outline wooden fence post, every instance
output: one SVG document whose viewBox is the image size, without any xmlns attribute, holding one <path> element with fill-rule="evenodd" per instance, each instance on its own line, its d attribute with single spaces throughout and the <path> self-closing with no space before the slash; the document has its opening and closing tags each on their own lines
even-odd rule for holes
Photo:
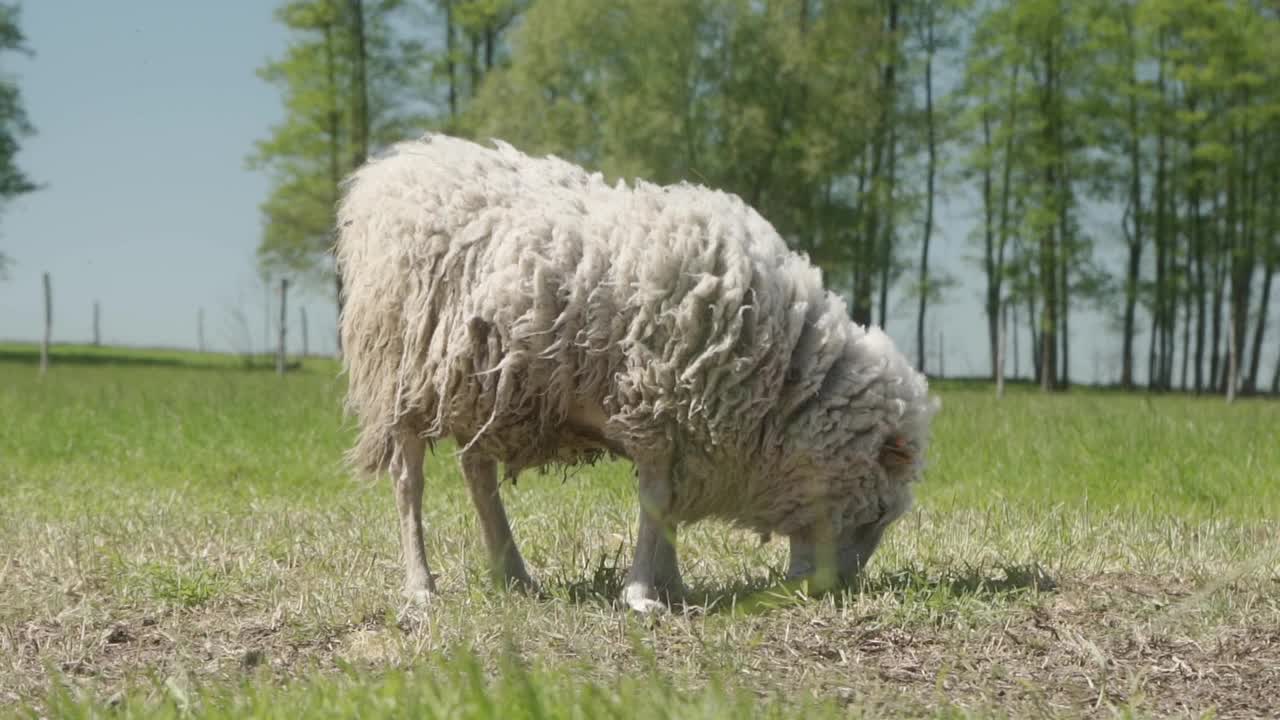
<svg viewBox="0 0 1280 720">
<path fill-rule="evenodd" d="M 93 306 L 93 345 L 96 347 L 100 347 L 101 343 L 100 336 L 100 303 L 95 300 Z"/>
<path fill-rule="evenodd" d="M 301 327 L 300 326 L 302 349 L 301 354 L 304 359 L 309 356 L 308 326 L 307 317 L 305 306 L 299 306 Z"/>
<path fill-rule="evenodd" d="M 938 377 L 942 378 L 945 377 L 945 364 L 944 341 L 944 334 L 940 329 L 938 337 Z"/>
<path fill-rule="evenodd" d="M 1005 389 L 1005 371 L 1008 313 L 1008 304 L 998 299 L 998 305 L 996 311 L 998 319 L 996 351 L 996 392 L 997 398 L 1003 398 Z"/>
<path fill-rule="evenodd" d="M 199 352 L 204 353 L 206 350 L 204 326 L 204 312 L 203 308 L 198 308 L 197 319 L 197 334 L 198 348 Z"/>
<path fill-rule="evenodd" d="M 1236 393 L 1238 366 L 1238 359 L 1235 352 L 1235 308 L 1228 295 L 1228 307 L 1227 370 L 1225 394 L 1225 401 L 1229 404 L 1234 401 Z"/>
<path fill-rule="evenodd" d="M 47 372 L 49 364 L 49 354 L 51 338 L 52 314 L 51 281 L 49 273 L 43 272 L 44 312 L 45 323 L 43 339 L 41 347 L 40 366 L 39 372 L 42 376 Z"/>
<path fill-rule="evenodd" d="M 270 337 L 271 333 L 270 322 L 271 311 L 270 304 L 271 296 L 272 292 L 270 278 L 266 276 L 263 280 L 264 288 L 264 339 L 263 354 L 269 357 L 271 350 Z"/>
<path fill-rule="evenodd" d="M 283 277 L 280 282 L 280 305 L 279 330 L 276 367 L 279 375 L 285 374 L 286 360 L 286 344 L 287 302 L 288 280 Z"/>
<path fill-rule="evenodd" d="M 1017 327 L 1017 303 L 1010 303 L 1009 311 L 1012 315 L 1012 322 L 1014 331 L 1011 337 L 1012 341 L 1013 357 L 1013 378 L 1016 379 L 1020 376 L 1020 357 Z"/>
</svg>

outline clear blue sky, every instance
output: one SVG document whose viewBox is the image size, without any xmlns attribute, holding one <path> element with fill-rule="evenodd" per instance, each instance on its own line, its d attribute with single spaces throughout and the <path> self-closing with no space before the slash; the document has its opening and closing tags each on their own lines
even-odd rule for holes
<svg viewBox="0 0 1280 720">
<path fill-rule="evenodd" d="M 254 141 L 282 116 L 277 92 L 255 76 L 255 68 L 282 51 L 288 37 L 272 20 L 272 1 L 236 0 L 222 2 L 27 0 L 21 18 L 34 58 L 5 57 L 2 70 L 18 78 L 37 135 L 26 141 L 19 162 L 46 189 L 15 201 L 0 219 L 0 248 L 16 262 L 0 286 L 0 338 L 35 339 L 42 333 L 40 273 L 50 271 L 54 287 L 55 340 L 70 341 L 90 338 L 92 302 L 101 301 L 103 342 L 194 347 L 197 309 L 203 307 L 208 344 L 225 349 L 242 343 L 243 331 L 230 318 L 237 307 L 250 318 L 255 345 L 262 345 L 263 299 L 254 268 L 254 251 L 261 231 L 257 206 L 267 190 L 266 178 L 245 168 L 244 159 Z M 308 300 L 312 349 L 333 350 L 334 309 L 322 297 Z"/>
<path fill-rule="evenodd" d="M 266 177 L 245 169 L 244 160 L 254 141 L 282 118 L 278 93 L 255 76 L 255 68 L 284 50 L 288 37 L 271 19 L 275 1 L 227 0 L 220 2 L 27 0 L 21 18 L 34 58 L 4 57 L 0 70 L 17 78 L 38 134 L 26 141 L 19 163 L 48 188 L 14 202 L 0 219 L 0 248 L 16 262 L 0 286 L 0 339 L 35 340 L 42 332 L 40 273 L 49 270 L 54 282 L 55 341 L 84 341 L 91 336 L 91 303 L 101 301 L 104 343 L 195 347 L 197 309 L 204 308 L 207 340 L 214 349 L 240 349 L 250 338 L 255 348 L 263 345 L 265 301 L 254 267 L 254 251 L 261 231 L 257 206 L 267 191 Z M 971 227 L 971 202 L 960 196 L 941 209 L 935 263 L 963 280 L 931 314 L 930 342 L 945 333 L 946 373 L 979 373 L 986 369 L 987 356 L 979 290 L 981 278 L 972 262 L 960 259 L 977 253 L 965 238 Z M 1073 378 L 1118 376 L 1118 342 L 1097 317 L 1082 309 L 1073 316 Z M 328 297 L 306 298 L 312 350 L 332 352 L 335 311 Z M 902 348 L 914 353 L 914 304 L 900 291 L 894 294 L 889 329 Z M 232 319 L 236 310 L 249 320 L 248 332 Z M 1146 339 L 1139 338 L 1139 365 L 1145 365 Z M 1028 366 L 1026 337 L 1021 338 L 1023 373 Z"/>
</svg>

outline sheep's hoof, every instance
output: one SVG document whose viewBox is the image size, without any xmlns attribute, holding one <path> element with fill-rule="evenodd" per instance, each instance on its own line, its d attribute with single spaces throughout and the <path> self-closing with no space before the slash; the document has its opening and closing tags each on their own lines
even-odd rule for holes
<svg viewBox="0 0 1280 720">
<path fill-rule="evenodd" d="M 424 606 L 429 605 L 436 594 L 435 587 L 414 587 L 412 588 L 406 588 L 402 593 L 403 597 L 407 600 L 410 605 L 417 606 Z"/>
<path fill-rule="evenodd" d="M 788 573 L 783 582 L 784 586 L 803 591 L 808 595 L 819 596 L 840 591 L 849 585 L 849 581 L 833 572 L 808 571 L 808 572 Z"/>
<path fill-rule="evenodd" d="M 657 591 L 651 586 L 638 583 L 631 583 L 624 588 L 621 598 L 622 602 L 631 610 L 643 615 L 659 615 L 668 611 L 667 605 L 656 599 Z"/>
<path fill-rule="evenodd" d="M 521 575 L 517 576 L 509 576 L 499 581 L 500 584 L 505 590 L 533 597 L 543 597 L 546 595 L 540 585 L 527 575 Z"/>
</svg>

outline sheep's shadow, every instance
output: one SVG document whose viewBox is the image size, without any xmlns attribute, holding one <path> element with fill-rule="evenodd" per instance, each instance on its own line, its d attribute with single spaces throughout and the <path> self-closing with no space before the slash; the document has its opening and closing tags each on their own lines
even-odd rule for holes
<svg viewBox="0 0 1280 720">
<path fill-rule="evenodd" d="M 673 606 L 673 611 L 697 614 L 754 614 L 770 612 L 828 599 L 838 607 L 854 604 L 867 597 L 891 595 L 899 602 L 921 597 L 964 597 L 993 602 L 1019 594 L 1055 592 L 1058 584 L 1038 562 L 950 567 L 931 570 L 917 567 L 893 569 L 871 573 L 838 590 L 814 590 L 804 581 L 786 580 L 780 570 L 770 568 L 764 576 L 749 577 L 719 585 L 693 585 L 684 599 Z M 551 584 L 563 590 L 571 602 L 582 604 L 614 604 L 621 593 L 626 573 L 626 567 L 602 562 L 591 569 L 587 576 L 575 579 L 559 578 Z"/>
</svg>

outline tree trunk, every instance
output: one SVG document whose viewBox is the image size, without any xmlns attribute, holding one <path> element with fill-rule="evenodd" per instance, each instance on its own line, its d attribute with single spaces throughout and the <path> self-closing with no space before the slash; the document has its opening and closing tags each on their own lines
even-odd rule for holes
<svg viewBox="0 0 1280 720">
<path fill-rule="evenodd" d="M 1188 209 L 1191 214 L 1188 263 L 1189 271 L 1194 264 L 1194 278 L 1189 278 L 1188 291 L 1195 295 L 1196 325 L 1195 355 L 1193 359 L 1194 391 L 1198 394 L 1204 391 L 1204 361 L 1207 312 L 1205 302 L 1206 284 L 1206 243 L 1202 203 L 1203 191 L 1199 163 L 1192 153 L 1198 142 L 1198 133 L 1193 125 L 1187 136 L 1187 151 L 1190 158 L 1186 169 L 1192 176 L 1188 194 Z M 1185 100 L 1189 115 L 1197 112 L 1198 98 L 1190 92 Z"/>
<path fill-rule="evenodd" d="M 1070 176 L 1066 156 L 1066 143 L 1061 136 L 1062 128 L 1060 120 L 1058 126 L 1058 152 L 1062 154 L 1062 161 L 1059 173 L 1059 197 L 1058 201 L 1059 219 L 1059 254 L 1056 261 L 1059 273 L 1057 287 L 1059 294 L 1060 339 L 1061 345 L 1059 388 L 1066 388 L 1070 386 L 1070 278 L 1069 274 L 1073 249 L 1069 217 L 1070 205 Z"/>
<path fill-rule="evenodd" d="M 850 309 L 853 321 L 863 326 L 870 325 L 871 309 L 871 296 L 869 267 L 871 255 L 870 249 L 875 243 L 868 242 L 867 235 L 858 236 L 855 232 L 849 241 L 852 246 L 850 255 L 851 261 L 850 275 L 851 285 Z M 874 228 L 875 203 L 868 185 L 874 185 L 874 177 L 878 170 L 878 148 L 871 146 L 860 153 L 855 196 L 860 199 L 859 212 L 866 216 L 865 227 Z"/>
<path fill-rule="evenodd" d="M 896 153 L 896 128 L 892 123 L 889 128 L 887 149 L 888 159 L 886 174 L 886 204 L 884 216 L 882 236 L 877 261 L 880 273 L 878 310 L 879 314 L 879 324 L 882 329 L 887 327 L 887 312 L 889 304 L 889 290 L 892 279 L 893 249 L 896 231 L 895 213 L 896 173 L 897 158 Z"/>
<path fill-rule="evenodd" d="M 880 100 L 881 104 L 872 151 L 872 169 L 870 177 L 870 201 L 867 205 L 867 227 L 864 241 L 869 249 L 863 261 L 864 265 L 883 262 L 883 215 L 892 212 L 891 201 L 884 202 L 881 174 L 885 168 L 886 152 L 889 148 L 893 115 L 897 52 L 897 38 L 899 0 L 888 0 L 887 27 L 891 49 L 882 69 Z M 856 283 L 852 312 L 854 320 L 860 324 L 869 325 L 872 319 L 872 289 L 873 267 L 855 268 L 855 273 L 861 273 L 861 282 Z"/>
<path fill-rule="evenodd" d="M 1232 255 L 1231 317 L 1232 327 L 1231 349 L 1235 362 L 1233 377 L 1235 384 L 1233 392 L 1240 389 L 1239 381 L 1245 367 L 1249 307 L 1252 299 L 1252 281 L 1258 265 L 1258 249 L 1255 210 L 1258 204 L 1260 168 L 1253 167 L 1252 135 L 1247 126 L 1242 130 L 1241 145 L 1241 191 L 1238 205 L 1239 223 L 1236 247 Z M 1247 91 L 1242 104 L 1248 105 L 1249 99 Z"/>
<path fill-rule="evenodd" d="M 353 103 L 352 150 L 351 167 L 353 171 L 362 166 L 368 157 L 369 141 L 369 119 L 366 62 L 367 58 L 363 0 L 349 0 L 352 17 L 352 33 L 354 42 L 353 73 L 352 81 Z"/>
<path fill-rule="evenodd" d="M 481 75 L 481 63 L 480 59 L 481 47 L 481 39 L 479 34 L 472 32 L 470 35 L 471 48 L 469 61 L 470 89 L 470 95 L 474 98 L 478 93 Z"/>
<path fill-rule="evenodd" d="M 352 80 L 353 106 L 351 136 L 351 170 L 362 167 L 368 156 L 369 144 L 369 119 L 366 65 L 367 56 L 363 0 L 349 0 L 352 17 L 352 34 L 354 42 L 353 73 Z M 339 317 L 341 317 L 343 303 L 342 299 L 343 294 L 342 279 L 339 273 L 336 281 L 339 300 Z M 338 350 L 342 352 L 341 339 L 339 335 Z"/>
<path fill-rule="evenodd" d="M 999 297 L 999 281 L 995 264 L 995 215 L 992 171 L 991 102 L 988 95 L 984 100 L 981 122 L 986 160 L 982 167 L 982 195 L 984 226 L 983 238 L 984 248 L 984 268 L 986 276 L 986 297 L 984 310 L 986 314 L 992 378 L 997 377 L 998 341 L 998 324 L 996 314 Z M 917 347 L 919 359 L 922 363 L 925 356 L 923 323 L 924 305 L 922 300 L 920 317 L 917 324 Z"/>
<path fill-rule="evenodd" d="M 1164 313 L 1164 326 L 1162 334 L 1163 346 L 1161 351 L 1162 365 L 1162 374 L 1161 385 L 1166 389 L 1172 389 L 1173 369 L 1173 359 L 1176 342 L 1176 326 L 1178 310 L 1178 283 L 1177 262 L 1179 240 L 1177 204 L 1171 196 L 1171 201 L 1168 206 L 1167 233 L 1169 248 L 1165 255 L 1166 265 L 1166 282 L 1169 286 L 1165 295 L 1167 309 Z"/>
<path fill-rule="evenodd" d="M 1056 286 L 1058 277 L 1054 224 L 1047 224 L 1042 229 L 1039 252 L 1039 282 L 1044 304 L 1040 335 L 1041 374 L 1040 381 L 1041 389 L 1046 391 L 1053 390 L 1058 376 L 1057 356 L 1059 323 Z M 1055 61 L 1052 43 L 1046 49 L 1043 57 L 1045 72 L 1041 96 L 1041 108 L 1044 121 L 1044 151 L 1048 151 L 1056 146 L 1057 137 L 1054 119 L 1056 114 L 1055 99 Z M 1048 203 L 1058 198 L 1057 158 L 1044 161 L 1042 197 Z"/>
<path fill-rule="evenodd" d="M 1135 318 L 1139 287 L 1143 246 L 1143 226 L 1142 183 L 1140 149 L 1140 132 L 1137 92 L 1138 83 L 1136 58 L 1131 64 L 1131 82 L 1133 86 L 1129 93 L 1128 117 L 1129 121 L 1130 196 L 1129 207 L 1131 211 L 1131 232 L 1127 230 L 1128 261 L 1125 285 L 1125 301 L 1123 325 L 1122 367 L 1120 383 L 1123 388 L 1131 390 L 1134 386 L 1133 370 L 1134 366 L 1133 349 L 1135 329 Z M 1127 23 L 1128 41 L 1133 48 L 1133 23 L 1131 17 Z"/>
<path fill-rule="evenodd" d="M 987 288 L 986 305 L 990 341 L 992 346 L 991 353 L 994 374 L 995 347 L 998 321 L 996 310 L 1003 296 L 1004 262 L 1010 236 L 1009 232 L 1014 140 L 1016 134 L 1017 106 L 1016 97 L 1019 85 L 1020 66 L 1015 66 L 1010 76 L 1008 110 L 1005 142 L 1003 147 L 1001 190 L 997 237 L 995 244 L 994 257 L 987 260 Z M 983 114 L 985 144 L 990 147 L 990 118 Z M 990 183 L 989 171 L 984 171 L 984 183 Z M 990 256 L 990 231 L 988 227 L 987 252 Z"/>
<path fill-rule="evenodd" d="M 455 50 L 456 52 L 455 29 L 453 15 L 453 0 L 444 0 L 445 13 L 446 49 L 446 69 L 448 80 L 448 100 L 450 120 L 456 119 L 458 111 L 458 101 Z"/>
<path fill-rule="evenodd" d="M 495 19 L 491 18 L 486 22 L 484 30 L 484 68 L 486 76 L 493 69 L 495 57 L 496 35 Z"/>
<path fill-rule="evenodd" d="M 922 373 L 925 354 L 925 326 L 929 292 L 929 252 L 934 216 L 936 164 L 936 138 L 933 111 L 932 81 L 933 41 L 933 21 L 931 12 L 927 21 L 927 46 L 925 64 L 925 115 L 927 142 L 926 203 L 925 221 L 922 242 L 919 281 L 919 304 L 917 322 L 917 340 L 918 356 Z M 984 173 L 984 197 L 986 201 L 988 219 L 987 228 L 989 248 L 990 242 L 989 200 L 990 192 L 990 172 L 988 168 Z M 989 146 L 989 123 L 985 128 Z"/>
<path fill-rule="evenodd" d="M 340 160 L 342 138 L 341 133 L 341 114 L 339 98 L 340 92 L 336 77 L 335 51 L 333 34 L 334 26 L 331 22 L 324 26 L 326 79 L 330 102 L 327 121 L 329 178 L 329 186 L 332 193 L 331 200 L 331 207 L 336 208 L 340 198 L 340 188 L 342 180 L 342 172 Z M 344 301 L 340 271 L 335 262 L 335 298 L 337 319 L 341 320 Z M 337 328 L 336 346 L 340 356 L 342 347 L 340 321 Z"/>
<path fill-rule="evenodd" d="M 1211 260 L 1212 288 L 1211 303 L 1211 330 L 1209 386 L 1211 392 L 1219 392 L 1223 389 L 1221 385 L 1222 355 L 1222 310 L 1225 276 L 1222 247 L 1226 233 L 1221 226 L 1227 224 L 1220 220 L 1216 225 L 1217 235 L 1213 254 Z M 1223 214 L 1221 203 L 1215 203 L 1214 218 L 1221 218 Z M 1227 194 L 1229 204 L 1231 192 L 1229 187 Z"/>
<path fill-rule="evenodd" d="M 1152 389 L 1162 389 L 1163 365 L 1161 357 L 1162 339 L 1166 324 L 1169 288 L 1167 268 L 1170 241 L 1167 224 L 1169 193 L 1167 178 L 1167 165 L 1168 159 L 1166 122 L 1164 118 L 1157 118 L 1156 168 L 1154 181 L 1155 209 L 1154 241 L 1156 254 L 1155 265 L 1155 282 L 1151 316 L 1151 342 L 1148 369 L 1148 386 Z M 1160 41 L 1161 56 L 1157 64 L 1157 79 L 1158 97 L 1163 101 L 1167 96 L 1164 76 L 1163 45 L 1163 35 Z"/>
<path fill-rule="evenodd" d="M 1268 204 L 1268 219 L 1262 235 L 1265 256 L 1261 294 L 1252 341 L 1250 368 L 1245 386 L 1247 392 L 1252 393 L 1258 390 L 1257 380 L 1260 369 L 1262 341 L 1266 331 L 1272 283 L 1277 267 L 1279 253 L 1267 243 L 1275 243 L 1274 237 L 1280 230 L 1280 164 L 1279 160 L 1272 174 L 1270 185 L 1270 200 Z"/>
</svg>

